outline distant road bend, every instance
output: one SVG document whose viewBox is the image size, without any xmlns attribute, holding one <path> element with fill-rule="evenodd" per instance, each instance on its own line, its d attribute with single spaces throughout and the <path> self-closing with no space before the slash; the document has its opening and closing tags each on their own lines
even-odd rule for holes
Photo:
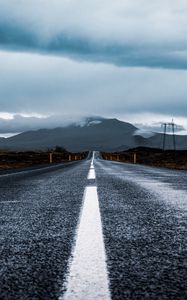
<svg viewBox="0 0 187 300">
<path fill-rule="evenodd" d="M 187 299 L 187 267 L 186 263 L 187 253 L 186 244 L 187 178 L 187 172 L 162 169 L 102 160 L 97 152 L 92 155 L 87 160 L 38 170 L 26 171 L 0 175 L 0 207 L 1 211 L 0 222 L 0 299 L 4 300 L 51 299 L 77 300 L 144 299 L 153 299 L 170 300 Z"/>
</svg>

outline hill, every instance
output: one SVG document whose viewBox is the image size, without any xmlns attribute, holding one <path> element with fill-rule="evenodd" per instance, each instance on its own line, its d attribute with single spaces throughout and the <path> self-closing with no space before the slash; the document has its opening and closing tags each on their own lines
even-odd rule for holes
<svg viewBox="0 0 187 300">
<path fill-rule="evenodd" d="M 120 151 L 139 146 L 160 148 L 162 144 L 162 134 L 154 134 L 150 137 L 146 138 L 137 134 L 137 128 L 129 123 L 123 122 L 116 119 L 90 118 L 83 124 L 73 124 L 70 126 L 51 129 L 42 129 L 34 131 L 28 131 L 6 139 L 0 139 L 0 149 L 13 150 L 44 150 L 52 148 L 58 145 L 58 146 L 63 147 L 69 151 L 74 152 L 93 150 L 98 151 Z M 187 136 L 177 136 L 176 138 L 178 149 L 187 149 Z M 168 148 L 172 147 L 172 137 L 167 135 L 166 146 Z"/>
</svg>

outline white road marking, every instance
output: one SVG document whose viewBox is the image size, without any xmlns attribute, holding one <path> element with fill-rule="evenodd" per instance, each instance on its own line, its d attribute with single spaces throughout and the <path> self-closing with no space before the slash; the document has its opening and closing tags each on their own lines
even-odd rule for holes
<svg viewBox="0 0 187 300">
<path fill-rule="evenodd" d="M 88 179 L 96 179 L 95 170 L 96 169 L 92 168 L 94 169 L 90 168 L 88 176 Z"/>
<path fill-rule="evenodd" d="M 91 162 L 91 166 L 89 167 L 94 168 L 94 162 L 95 156 L 95 152 L 93 152 L 93 154 Z"/>
<path fill-rule="evenodd" d="M 17 175 L 15 176 L 19 175 L 28 174 L 35 171 L 42 171 L 40 170 L 44 171 L 47 170 L 51 170 L 57 166 L 56 164 L 55 166 L 41 167 L 34 169 L 22 171 L 9 173 L 1 175 L 0 174 L 0 178 L 9 177 L 14 176 L 12 175 Z"/>
<path fill-rule="evenodd" d="M 75 246 L 70 263 L 68 276 L 65 288 L 66 290 L 65 294 L 60 297 L 59 300 L 110 300 L 111 298 L 109 288 L 109 283 L 107 270 L 105 249 L 102 228 L 101 218 L 100 214 L 97 190 L 97 186 L 87 186 L 84 194 L 83 207 L 79 225 L 78 227 Z M 93 170 L 95 175 L 95 170 L 90 169 L 90 173 Z M 93 173 L 90 176 L 92 180 Z"/>
<path fill-rule="evenodd" d="M 92 164 L 95 158 L 95 151 L 93 151 L 92 162 Z"/>
<path fill-rule="evenodd" d="M 18 175 L 29 174 L 39 171 L 43 171 L 56 169 L 56 167 L 61 166 L 65 166 L 66 164 L 66 166 L 76 163 L 72 161 L 72 162 L 59 163 L 51 166 L 44 167 L 40 167 L 28 170 L 21 171 L 9 173 L 0 175 L 0 179 L 6 177 L 4 178 L 9 177 L 16 175 L 16 176 Z"/>
<path fill-rule="evenodd" d="M 8 201 L 4 200 L 6 201 L 0 201 L 0 205 L 2 203 L 6 204 L 11 203 L 29 203 L 29 201 L 18 201 L 20 200 L 16 201 L 18 200 L 12 201 Z"/>
</svg>

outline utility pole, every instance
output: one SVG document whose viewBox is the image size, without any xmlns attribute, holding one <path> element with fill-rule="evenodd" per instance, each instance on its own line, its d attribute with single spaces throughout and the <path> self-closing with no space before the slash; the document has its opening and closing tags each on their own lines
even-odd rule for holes
<svg viewBox="0 0 187 300">
<path fill-rule="evenodd" d="M 175 126 L 176 126 L 173 121 L 173 119 L 171 124 L 172 128 L 173 140 L 174 151 L 175 149 L 176 151 L 176 144 L 175 131 Z"/>
<path fill-rule="evenodd" d="M 163 123 L 164 129 L 163 143 L 163 150 L 165 150 L 165 146 L 166 136 L 167 127 L 167 123 Z"/>
<path fill-rule="evenodd" d="M 162 123 L 163 128 L 164 126 L 163 141 L 163 150 L 165 150 L 166 142 L 166 138 L 167 128 L 172 130 L 173 144 L 173 150 L 176 150 L 176 142 L 175 133 L 175 129 L 177 126 L 174 122 L 172 118 L 172 122 L 166 123 Z"/>
</svg>

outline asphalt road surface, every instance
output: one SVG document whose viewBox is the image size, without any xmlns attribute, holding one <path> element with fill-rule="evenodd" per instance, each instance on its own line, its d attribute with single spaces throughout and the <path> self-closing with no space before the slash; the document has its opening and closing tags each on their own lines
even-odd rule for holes
<svg viewBox="0 0 187 300">
<path fill-rule="evenodd" d="M 96 154 L 94 159 L 89 159 L 81 162 L 28 171 L 24 170 L 18 173 L 0 175 L 0 296 L 0 300 L 60 299 L 71 300 L 150 299 L 172 300 L 187 299 L 187 254 L 186 243 L 187 239 L 186 230 L 187 190 L 187 171 L 178 171 L 104 161 Z"/>
</svg>

